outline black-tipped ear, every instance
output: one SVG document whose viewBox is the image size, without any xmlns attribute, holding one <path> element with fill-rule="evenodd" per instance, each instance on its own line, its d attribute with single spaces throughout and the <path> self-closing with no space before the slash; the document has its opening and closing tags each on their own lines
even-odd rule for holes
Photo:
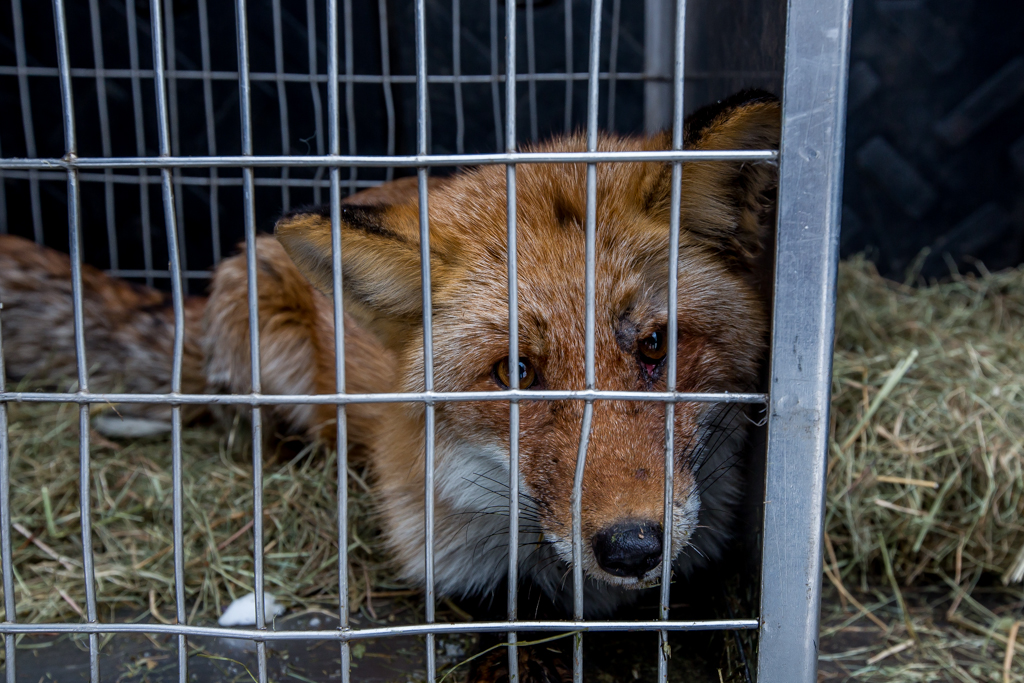
<svg viewBox="0 0 1024 683">
<path fill-rule="evenodd" d="M 682 173 L 681 224 L 684 229 L 720 253 L 752 268 L 766 249 L 774 229 L 775 205 L 778 180 L 778 166 L 776 161 L 704 161 L 684 164 Z M 693 150 L 747 150 L 778 149 L 781 129 L 781 107 L 776 97 L 762 91 L 746 91 L 697 111 L 687 119 L 684 129 L 685 148 Z M 666 178 L 663 195 L 656 207 L 668 215 L 670 182 Z"/>
<path fill-rule="evenodd" d="M 346 309 L 377 334 L 386 346 L 410 326 L 418 324 L 422 317 L 420 258 L 415 205 L 379 206 L 360 206 L 342 205 L 341 210 L 341 229 L 343 287 Z M 291 212 L 280 219 L 275 228 L 277 238 L 296 265 L 309 281 L 321 291 L 330 296 L 333 289 L 333 270 L 330 207 L 315 207 Z M 442 264 L 432 263 L 435 271 Z"/>
</svg>

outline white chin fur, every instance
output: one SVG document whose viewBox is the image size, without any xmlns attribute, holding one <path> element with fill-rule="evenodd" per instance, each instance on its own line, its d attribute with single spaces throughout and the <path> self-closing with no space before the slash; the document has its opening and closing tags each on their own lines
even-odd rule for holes
<svg viewBox="0 0 1024 683">
<path fill-rule="evenodd" d="M 438 444 L 451 455 L 439 461 L 437 474 L 438 496 L 454 514 L 436 521 L 435 582 L 440 593 L 456 596 L 480 595 L 492 592 L 507 574 L 508 516 L 479 513 L 483 510 L 499 510 L 509 504 L 500 484 L 508 478 L 506 454 L 488 451 L 464 444 Z M 733 431 L 705 461 L 696 479 L 700 494 L 693 490 L 675 503 L 673 531 L 673 569 L 677 576 L 689 574 L 692 570 L 718 558 L 727 543 L 731 514 L 739 499 L 741 481 L 738 468 L 729 466 L 744 442 L 743 413 L 738 411 L 728 425 Z M 547 534 L 542 535 L 525 519 L 520 528 L 519 575 L 535 584 L 555 603 L 571 614 L 573 601 L 570 541 Z M 607 616 L 620 606 L 634 601 L 639 590 L 660 584 L 660 565 L 641 578 L 611 576 L 599 567 L 588 544 L 584 544 L 585 614 L 588 618 Z M 403 563 L 407 578 L 423 580 L 422 549 Z M 407 542 L 422 543 L 422 516 L 417 522 L 410 519 Z"/>
</svg>

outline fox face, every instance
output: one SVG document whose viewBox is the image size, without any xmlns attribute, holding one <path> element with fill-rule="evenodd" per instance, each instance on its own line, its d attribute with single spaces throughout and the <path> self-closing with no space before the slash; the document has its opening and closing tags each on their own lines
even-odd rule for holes
<svg viewBox="0 0 1024 683">
<path fill-rule="evenodd" d="M 766 347 L 769 308 L 758 282 L 774 218 L 775 166 L 766 162 L 692 162 L 682 168 L 680 251 L 669 255 L 670 164 L 618 163 L 597 166 L 595 370 L 599 390 L 665 391 L 668 354 L 677 354 L 676 390 L 690 392 L 752 391 Z M 432 185 L 428 197 L 435 390 L 445 392 L 506 389 L 517 372 L 521 389 L 584 389 L 584 278 L 586 171 L 585 164 L 523 164 L 517 170 L 519 357 L 509 358 L 505 169 L 497 165 L 472 169 Z M 622 590 L 653 585 L 666 558 L 680 568 L 721 548 L 740 485 L 734 460 L 743 442 L 744 411 L 739 407 L 697 403 L 677 403 L 673 428 L 676 443 L 671 558 L 663 553 L 665 405 L 657 402 L 596 400 L 583 480 L 582 529 L 589 614 L 605 612 L 621 600 Z M 435 573 L 439 591 L 455 595 L 492 590 L 506 572 L 508 535 L 509 403 L 500 401 L 445 402 L 436 406 Z M 396 392 L 424 389 L 423 329 L 418 212 L 414 199 L 381 194 L 387 203 L 342 206 L 341 253 L 346 311 L 396 356 Z M 520 404 L 520 571 L 564 605 L 571 594 L 571 496 L 584 407 L 581 401 L 524 400 Z M 424 407 L 420 404 L 393 404 L 386 409 L 370 442 L 385 532 L 403 572 L 413 579 L 424 577 L 423 537 Z M 778 146 L 780 108 L 774 98 L 749 94 L 695 114 L 686 125 L 687 149 L 764 149 Z M 332 288 L 330 209 L 312 209 L 287 215 L 277 224 L 277 237 L 306 278 L 327 294 Z M 678 345 L 668 349 L 668 261 L 678 258 Z M 601 137 L 600 150 L 669 149 L 668 134 L 649 138 Z M 577 134 L 539 145 L 538 151 L 583 151 L 586 139 Z"/>
</svg>

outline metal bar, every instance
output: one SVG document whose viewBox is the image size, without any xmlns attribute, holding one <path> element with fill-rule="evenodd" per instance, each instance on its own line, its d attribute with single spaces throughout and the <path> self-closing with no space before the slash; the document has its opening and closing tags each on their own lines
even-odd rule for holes
<svg viewBox="0 0 1024 683">
<path fill-rule="evenodd" d="M 673 64 L 674 14 L 672 10 L 672 0 L 644 0 L 645 15 L 644 34 L 644 109 L 645 133 L 654 134 L 666 129 L 670 123 L 672 115 L 672 85 L 670 80 Z"/>
<path fill-rule="evenodd" d="M 322 105 L 319 82 L 316 78 L 318 69 L 317 56 L 316 8 L 313 0 L 306 0 L 307 26 L 307 55 L 310 79 L 310 86 L 313 108 L 317 155 L 323 155 L 325 146 Z M 321 204 L 321 185 L 318 183 L 313 185 L 314 204 Z M 319 181 L 324 171 L 322 167 L 316 170 L 313 181 Z"/>
<path fill-rule="evenodd" d="M 420 236 L 424 371 L 424 387 L 427 392 L 433 391 L 434 382 L 430 255 L 429 238 L 428 167 L 417 167 L 418 205 Z M 431 401 L 425 404 L 424 462 L 425 476 L 424 484 L 425 564 L 425 619 L 428 625 L 435 623 L 434 544 L 434 476 L 435 444 L 435 406 Z M 429 138 L 429 106 L 427 86 L 426 29 L 425 0 L 415 0 L 417 153 L 422 156 L 428 154 Z M 435 633 L 429 630 L 426 635 L 426 683 L 434 683 L 436 675 Z"/>
<path fill-rule="evenodd" d="M 767 683 L 816 681 L 823 525 L 835 306 L 835 289 L 841 200 L 851 0 L 790 0 L 787 26 L 778 208 L 778 222 L 764 523 L 758 679 Z"/>
<path fill-rule="evenodd" d="M 536 68 L 534 12 L 534 0 L 525 0 L 526 10 L 527 73 L 531 76 L 528 85 L 528 98 L 531 140 L 535 141 L 539 138 L 538 127 L 536 81 L 533 77 L 536 73 Z M 508 40 L 516 40 L 515 32 L 507 32 Z M 506 82 L 514 79 L 514 72 L 506 77 Z"/>
<path fill-rule="evenodd" d="M 595 163 L 588 163 L 586 171 L 585 244 L 585 385 L 588 390 L 596 389 L 595 364 L 596 266 L 597 188 L 597 167 Z M 586 401 L 584 407 L 571 502 L 572 520 L 574 619 L 584 619 L 584 587 L 581 509 L 585 465 L 593 414 L 593 401 Z M 591 17 L 589 62 L 591 77 L 588 83 L 587 106 L 587 152 L 595 152 L 598 144 L 598 128 L 599 82 L 597 78 L 600 60 L 602 0 L 593 0 Z M 573 683 L 582 683 L 582 634 L 574 637 L 573 666 Z"/>
<path fill-rule="evenodd" d="M 700 621 L 600 621 L 596 620 L 534 621 L 519 621 L 514 624 L 505 621 L 420 624 L 344 630 L 282 630 L 278 631 L 148 623 L 56 623 L 50 624 L 0 623 L 0 633 L 140 633 L 177 635 L 182 634 L 195 637 L 233 638 L 258 642 L 276 642 L 296 640 L 310 640 L 347 642 L 387 637 L 418 636 L 429 634 L 451 634 L 507 632 L 511 626 L 526 631 L 551 632 L 612 632 L 625 631 L 654 632 L 667 629 L 675 631 L 756 630 L 760 622 L 755 619 Z"/>
<path fill-rule="evenodd" d="M 611 132 L 615 130 L 616 96 L 618 47 L 620 31 L 621 9 L 621 0 L 613 0 L 612 9 L 612 28 L 610 32 L 610 41 L 608 71 L 609 75 L 608 82 L 608 95 L 606 129 Z"/>
<path fill-rule="evenodd" d="M 336 390 L 340 395 L 345 392 L 344 319 L 341 253 L 341 168 L 330 168 L 331 225 L 334 327 L 335 339 L 335 378 Z M 339 404 L 336 411 L 337 429 L 338 543 L 339 631 L 349 631 L 348 543 L 347 490 L 347 425 L 344 405 Z M 331 154 L 336 156 L 341 154 L 339 90 L 338 86 L 339 62 L 338 0 L 327 0 L 328 62 L 329 79 L 327 85 L 329 148 Z M 348 641 L 341 641 L 340 648 L 342 683 L 349 683 L 351 672 L 351 653 Z"/>
<path fill-rule="evenodd" d="M 0 172 L 0 234 L 7 234 L 8 230 L 8 215 L 6 197 L 6 178 L 11 176 L 9 173 Z M 0 157 L 2 157 L 2 150 L 0 150 Z"/>
<path fill-rule="evenodd" d="M 395 155 L 396 135 L 396 122 L 393 93 L 391 82 L 390 54 L 388 28 L 387 0 L 378 0 L 378 8 L 381 50 L 382 82 L 384 93 L 387 122 L 387 153 L 389 157 Z M 393 166 L 387 166 L 385 180 L 390 182 L 393 178 L 394 170 Z"/>
<path fill-rule="evenodd" d="M 91 78 L 101 75 L 109 79 L 134 77 L 153 78 L 152 69 L 105 69 L 100 72 L 93 68 L 77 67 L 70 71 L 73 78 Z M 167 69 L 166 74 L 180 80 L 201 80 L 208 77 L 214 80 L 237 82 L 239 76 L 237 71 L 218 70 L 207 73 L 197 69 Z M 705 80 L 709 78 L 764 78 L 778 75 L 772 71 L 738 70 L 691 71 L 688 80 Z M 306 83 L 315 82 L 326 83 L 326 75 L 313 77 L 303 73 L 250 72 L 250 81 L 273 82 L 280 80 L 285 82 Z M 520 82 L 538 81 L 545 82 L 585 81 L 590 78 L 587 72 L 539 72 L 533 75 L 526 73 L 517 74 L 516 80 Z M 415 84 L 415 75 L 393 75 L 387 78 L 374 74 L 339 75 L 339 82 L 378 85 L 388 82 L 407 84 Z M 53 67 L 21 67 L 4 65 L 0 69 L 0 75 L 57 76 L 59 71 Z M 670 82 L 668 77 L 650 77 L 642 72 L 621 72 L 614 75 L 619 80 Z M 495 77 L 488 74 L 463 74 L 460 78 L 462 83 L 486 84 L 494 81 Z M 450 74 L 433 74 L 426 77 L 427 84 L 453 84 L 456 78 Z M 608 80 L 612 75 L 601 71 L 597 77 L 601 80 Z M 505 78 L 499 74 L 496 82 L 503 83 Z"/>
<path fill-rule="evenodd" d="M 290 140 L 287 95 L 285 81 L 277 78 L 276 84 L 281 138 L 281 146 L 282 154 L 290 154 Z M 281 76 L 284 72 L 284 62 L 281 12 L 281 0 L 272 0 L 272 17 L 274 38 L 275 74 Z M 290 209 L 290 197 L 289 186 L 283 183 L 281 189 L 282 210 L 286 212 Z M 287 180 L 289 168 L 281 168 L 281 180 Z"/>
<path fill-rule="evenodd" d="M 454 99 L 456 123 L 456 152 L 460 154 L 464 153 L 464 138 L 465 132 L 464 113 L 461 82 L 461 14 L 460 0 L 452 0 L 452 42 L 454 89 Z"/>
<path fill-rule="evenodd" d="M 433 403 L 479 401 L 553 401 L 551 400 L 673 402 L 766 404 L 768 394 L 752 393 L 730 393 L 646 392 L 595 390 L 494 390 L 474 392 L 437 392 L 379 393 L 357 394 L 276 395 L 256 393 L 246 394 L 142 394 L 107 393 L 0 392 L 0 401 L 40 403 L 68 403 L 89 404 L 112 403 L 137 403 L 171 405 L 191 405 L 195 404 L 264 406 L 269 405 L 299 405 L 377 403 Z"/>
<path fill-rule="evenodd" d="M 164 22 L 165 37 L 163 37 L 164 43 L 165 63 L 160 66 L 167 75 L 167 99 L 170 117 L 170 155 L 180 156 L 180 135 L 177 76 L 175 77 L 177 62 L 173 0 L 163 0 Z M 173 178 L 174 200 L 176 215 L 186 222 L 184 210 L 184 196 L 181 179 L 181 169 L 173 169 Z M 187 247 L 182 239 L 177 246 L 182 269 L 187 269 Z M 188 294 L 188 282 L 184 281 L 185 293 Z"/>
<path fill-rule="evenodd" d="M 0 565 L 3 575 L 4 605 L 4 622 L 14 624 L 17 620 L 14 589 L 13 548 L 11 532 L 10 479 L 10 462 L 7 403 L 0 400 Z M 4 635 L 5 665 L 7 683 L 16 683 L 16 635 L 11 633 Z M 6 391 L 6 380 L 2 340 L 2 328 L 3 306 L 0 301 L 0 392 Z"/>
<path fill-rule="evenodd" d="M 88 367 L 86 353 L 82 274 L 80 195 L 76 169 L 69 169 L 67 181 L 72 297 L 78 388 L 80 394 L 88 394 Z M 89 623 L 96 624 L 98 619 L 95 583 L 95 558 L 92 543 L 90 483 L 89 408 L 83 403 L 79 409 L 79 462 L 80 466 L 79 485 L 83 569 L 86 599 L 86 618 Z M 66 156 L 72 159 L 77 153 L 77 137 L 74 110 L 65 9 L 63 0 L 53 0 L 53 7 L 60 79 L 61 100 Z M 98 634 L 89 634 L 90 681 L 98 683 L 100 679 Z"/>
<path fill-rule="evenodd" d="M 667 344 L 669 350 L 666 373 L 666 391 L 676 391 L 678 360 L 678 278 L 682 164 L 674 161 L 671 168 L 668 291 L 667 295 L 668 309 Z M 672 533 L 674 525 L 675 421 L 675 403 L 665 403 L 665 477 L 663 523 L 663 555 L 659 613 L 659 619 L 669 621 L 670 592 L 672 571 Z M 674 76 L 672 150 L 682 150 L 684 143 L 684 96 L 686 0 L 677 0 L 675 23 L 676 30 Z M 659 633 L 658 664 L 658 682 L 668 682 L 668 661 L 671 655 L 667 630 Z"/>
<path fill-rule="evenodd" d="M 181 185 L 206 187 L 221 186 L 242 186 L 243 182 L 242 178 L 218 178 L 182 176 Z M 287 184 L 293 187 L 330 188 L 329 180 L 319 180 L 300 178 L 289 178 Z M 140 277 L 139 273 L 165 273 L 168 271 L 120 268 L 116 269 L 105 269 L 106 272 L 126 277 Z M 80 183 L 93 182 L 107 182 L 106 173 L 79 172 Z M 140 185 L 140 177 L 122 174 L 114 174 L 111 178 L 114 184 Z M 66 180 L 66 171 L 34 171 L 41 180 Z M 280 187 L 283 181 L 279 177 L 257 178 L 254 183 L 258 187 Z M 3 172 L 4 177 L 9 178 L 27 179 L 31 171 L 21 170 Z M 365 188 L 380 186 L 383 181 L 375 180 L 359 180 L 356 187 Z M 162 182 L 158 176 L 147 176 L 141 183 L 145 185 L 158 185 Z M 204 277 L 209 276 L 209 271 L 193 271 L 183 271 L 186 275 L 200 273 Z"/>
<path fill-rule="evenodd" d="M 499 88 L 499 62 L 498 39 L 498 0 L 490 0 L 490 63 L 491 71 L 490 78 L 496 142 L 496 150 L 500 151 L 504 149 L 502 130 L 502 121 Z"/>
<path fill-rule="evenodd" d="M 354 46 L 352 12 L 352 0 L 343 0 L 345 47 L 345 70 L 347 78 L 345 85 L 346 115 L 346 129 L 349 155 L 353 156 L 357 153 L 356 119 L 354 99 L 354 82 L 352 78 L 354 71 Z M 349 183 L 349 194 L 355 194 L 358 169 L 356 166 L 350 166 Z"/>
<path fill-rule="evenodd" d="M 573 35 L 572 0 L 565 0 L 564 5 L 565 54 L 565 94 L 563 131 L 569 133 L 572 129 L 573 91 L 574 80 L 570 77 L 573 73 Z"/>
<path fill-rule="evenodd" d="M 131 64 L 131 82 L 135 136 L 136 142 L 136 154 L 140 157 L 146 155 L 144 121 L 139 65 L 138 34 L 135 0 L 125 0 L 130 66 Z M 151 221 L 148 184 L 149 176 L 145 168 L 139 168 L 140 200 L 144 269 L 150 272 L 153 268 L 153 255 L 151 239 Z M 146 275 L 146 285 L 153 286 L 153 278 Z"/>
<path fill-rule="evenodd" d="M 261 393 L 260 371 L 261 361 L 259 332 L 258 270 L 256 249 L 254 168 L 243 166 L 243 209 L 246 249 L 250 354 L 250 377 L 253 394 Z M 254 569 L 255 618 L 257 630 L 266 630 L 266 620 L 264 586 L 263 505 L 262 412 L 254 406 L 251 413 L 252 431 Z M 247 0 L 236 0 L 236 37 L 239 72 L 239 97 L 241 124 L 241 149 L 243 157 L 252 155 L 253 145 L 247 22 Z M 257 669 L 258 683 L 267 683 L 268 679 L 266 644 L 257 642 Z"/>
<path fill-rule="evenodd" d="M 34 120 L 32 115 L 27 66 L 27 57 L 24 38 L 25 34 L 21 0 L 11 0 L 12 20 L 12 28 L 14 35 L 18 82 L 22 121 L 27 157 L 37 157 L 37 150 L 34 131 Z M 38 244 L 43 244 L 43 230 L 41 210 L 41 203 L 38 178 L 30 176 L 29 187 L 34 241 Z M 60 71 L 51 69 L 53 75 L 60 75 Z"/>
<path fill-rule="evenodd" d="M 110 267 L 115 269 L 119 267 L 115 214 L 114 187 L 112 180 L 113 169 L 106 169 L 104 187 L 105 212 L 108 246 L 108 254 Z M 106 157 L 112 156 L 110 128 L 105 77 L 98 75 L 95 79 L 102 154 Z M 100 73 L 104 68 L 101 22 L 98 0 L 89 0 L 90 21 L 94 66 Z"/>
<path fill-rule="evenodd" d="M 161 185 L 174 315 L 174 334 L 172 360 L 171 393 L 180 393 L 184 342 L 184 318 L 182 264 L 180 260 L 173 178 L 170 169 L 161 169 Z M 172 406 L 172 500 L 174 581 L 176 618 L 179 624 L 186 622 L 183 528 L 182 437 L 181 406 Z M 154 72 L 154 84 L 159 154 L 171 155 L 171 130 L 168 119 L 168 97 L 167 86 L 163 73 L 165 62 L 164 28 L 161 24 L 161 0 L 150 0 L 150 14 Z M 179 635 L 177 645 L 179 683 L 186 683 L 188 679 L 187 644 L 185 635 Z"/>
<path fill-rule="evenodd" d="M 208 75 L 211 69 L 209 22 L 207 0 L 198 0 L 201 59 L 202 70 L 207 76 L 203 78 L 203 93 L 208 155 L 216 156 L 217 152 L 215 119 L 213 107 L 212 82 Z M 209 173 L 210 212 L 212 253 L 213 263 L 218 264 L 221 259 L 221 248 L 219 210 L 219 176 L 217 167 L 211 167 Z"/>
<path fill-rule="evenodd" d="M 530 152 L 451 155 L 436 154 L 406 155 L 389 157 L 371 156 L 221 156 L 199 157 L 135 157 L 52 159 L 0 158 L 0 169 L 57 169 L 150 168 L 173 167 L 189 168 L 228 167 L 256 168 L 285 166 L 366 167 L 384 167 L 389 166 L 413 168 L 435 166 L 481 165 L 536 163 L 668 162 L 675 161 L 770 161 L 779 158 L 776 150 L 687 150 L 681 151 L 660 150 L 656 151 Z"/>
<path fill-rule="evenodd" d="M 519 449 L 520 405 L 515 401 L 509 402 L 509 519 L 507 613 L 509 622 L 517 621 L 518 589 L 519 503 L 520 482 L 519 477 L 520 454 Z M 517 273 L 517 209 L 516 166 L 510 163 L 506 168 L 506 199 L 509 329 L 509 390 L 519 390 L 518 278 Z M 506 73 L 505 152 L 514 152 L 517 147 L 517 96 L 515 79 L 517 64 L 517 28 L 516 3 L 506 1 L 506 48 L 505 59 Z M 512 631 L 507 633 L 508 651 L 508 680 L 515 683 L 519 681 L 517 633 Z M 532 19 L 532 0 L 529 0 L 528 20 Z"/>
</svg>

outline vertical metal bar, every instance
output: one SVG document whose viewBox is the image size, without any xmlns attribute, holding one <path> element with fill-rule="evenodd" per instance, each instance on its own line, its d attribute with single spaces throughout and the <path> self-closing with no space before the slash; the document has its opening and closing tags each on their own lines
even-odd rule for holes
<svg viewBox="0 0 1024 683">
<path fill-rule="evenodd" d="M 246 248 L 250 348 L 251 383 L 253 393 L 261 393 L 260 369 L 261 363 L 259 332 L 259 312 L 255 220 L 254 169 L 249 166 L 243 168 L 243 207 Z M 252 408 L 253 506 L 255 616 L 257 629 L 265 630 L 263 504 L 262 414 L 258 405 Z M 236 0 L 236 30 L 241 128 L 241 150 L 243 155 L 251 156 L 253 152 L 250 73 L 247 25 L 247 0 Z M 257 641 L 258 683 L 268 683 L 266 641 Z"/>
<path fill-rule="evenodd" d="M 461 16 L 460 0 L 452 0 L 452 40 L 454 92 L 454 98 L 456 121 L 456 152 L 460 154 L 464 153 L 464 115 L 461 82 Z"/>
<path fill-rule="evenodd" d="M 612 25 L 610 35 L 610 42 L 608 72 L 608 96 L 606 129 L 613 132 L 615 128 L 616 98 L 617 72 L 617 58 L 620 29 L 621 7 L 621 0 L 613 0 L 612 19 Z"/>
<path fill-rule="evenodd" d="M 130 64 L 135 136 L 136 142 L 136 154 L 143 157 L 146 153 L 144 123 L 140 75 L 140 64 L 138 46 L 138 31 L 135 4 L 135 0 L 125 0 Z M 141 218 L 144 268 L 147 274 L 146 279 L 147 285 L 152 286 L 153 254 L 151 240 L 151 222 L 149 199 L 148 171 L 139 168 L 140 213 Z"/>
<path fill-rule="evenodd" d="M 645 131 L 650 135 L 664 130 L 669 124 L 672 116 L 672 85 L 670 81 L 672 73 L 674 28 L 672 5 L 672 0 L 644 0 L 645 14 L 644 49 L 644 109 Z"/>
<path fill-rule="evenodd" d="M 313 107 L 317 155 L 324 155 L 325 141 L 323 125 L 322 104 L 318 80 L 317 47 L 316 18 L 314 0 L 307 0 L 306 4 L 307 24 L 307 44 L 311 94 Z M 321 204 L 321 188 L 317 183 L 313 188 L 314 204 Z M 324 169 L 321 167 L 316 169 L 313 179 L 317 182 L 322 176 Z"/>
<path fill-rule="evenodd" d="M 107 102 L 106 79 L 103 74 L 104 64 L 101 23 L 98 0 L 89 0 L 91 35 L 94 66 L 96 70 L 95 80 L 100 128 L 101 148 L 103 156 L 108 157 L 112 156 L 110 127 Z M 118 269 L 118 253 L 115 214 L 113 169 L 104 169 L 105 211 L 110 269 Z"/>
<path fill-rule="evenodd" d="M 184 337 L 183 285 L 175 209 L 173 177 L 170 168 L 161 168 L 162 200 L 168 249 L 170 277 L 174 315 L 174 330 L 171 387 L 172 393 L 180 393 Z M 180 625 L 186 622 L 183 534 L 182 435 L 181 407 L 176 405 L 172 409 L 172 489 L 173 553 L 176 619 Z M 164 28 L 161 24 L 161 0 L 150 0 L 150 12 L 159 155 L 164 158 L 172 153 L 171 130 L 168 119 L 168 97 L 165 66 Z M 187 641 L 185 635 L 177 635 L 178 677 L 180 683 L 188 682 Z"/>
<path fill-rule="evenodd" d="M 392 83 L 391 82 L 390 53 L 388 30 L 388 20 L 386 0 L 378 0 L 378 6 L 381 48 L 382 82 L 384 93 L 387 122 L 387 153 L 390 157 L 395 154 L 396 125 Z M 392 181 L 394 172 L 394 167 L 388 167 L 386 171 L 386 181 Z"/>
<path fill-rule="evenodd" d="M 527 53 L 527 66 L 529 78 L 528 87 L 530 126 L 531 141 L 535 141 L 539 138 L 538 128 L 536 82 L 536 75 L 534 9 L 534 0 L 526 0 L 526 31 Z"/>
<path fill-rule="evenodd" d="M 835 309 L 835 289 L 841 200 L 851 0 L 790 0 L 787 26 L 778 215 L 778 224 L 764 526 L 758 677 L 764 683 L 816 681 L 823 523 Z"/>
<path fill-rule="evenodd" d="M 203 92 L 208 154 L 214 157 L 217 153 L 215 122 L 212 91 L 212 70 L 210 52 L 209 21 L 207 0 L 198 0 L 201 58 L 201 65 L 203 76 Z M 210 184 L 209 189 L 212 251 L 213 263 L 218 264 L 221 259 L 221 247 L 219 213 L 219 174 L 216 166 L 209 169 Z"/>
<path fill-rule="evenodd" d="M 682 163 L 673 162 L 671 168 L 668 292 L 667 298 L 668 306 L 667 343 L 669 350 L 666 373 L 666 391 L 675 391 L 677 386 L 678 306 L 678 274 Z M 659 614 L 660 620 L 669 620 L 669 613 L 673 552 L 672 545 L 672 534 L 674 523 L 674 502 L 675 444 L 674 439 L 675 403 L 665 402 L 665 477 L 663 523 L 663 554 Z M 673 150 L 683 150 L 685 47 L 686 0 L 677 0 L 675 21 L 676 39 L 675 43 L 672 145 Z M 658 682 L 668 682 L 668 661 L 671 655 L 667 631 L 660 631 L 659 636 L 658 661 Z"/>
<path fill-rule="evenodd" d="M 354 50 L 352 8 L 352 0 L 343 0 L 345 44 L 345 61 L 346 83 L 345 91 L 346 105 L 346 126 L 348 142 L 348 154 L 353 155 L 357 154 L 356 137 L 356 117 L 354 99 Z M 358 168 L 353 166 L 349 170 L 349 195 L 353 194 L 358 190 L 356 185 Z"/>
<path fill-rule="evenodd" d="M 490 0 L 490 47 L 491 81 L 492 102 L 496 141 L 496 150 L 500 153 L 504 148 L 502 129 L 502 119 L 500 101 L 500 92 L 498 84 L 500 80 L 499 73 L 498 26 L 498 0 Z M 506 26 L 506 36 L 508 31 Z"/>
<path fill-rule="evenodd" d="M 419 167 L 417 171 L 421 260 L 421 280 L 423 307 L 424 349 L 424 382 L 426 391 L 433 391 L 434 381 L 429 227 L 428 186 L 428 167 Z M 425 406 L 425 433 L 424 437 L 425 481 L 424 487 L 425 503 L 424 517 L 425 527 L 425 615 L 427 623 L 435 622 L 434 549 L 434 470 L 435 448 L 435 406 L 428 402 Z M 425 0 L 415 0 L 417 154 L 424 155 L 429 153 L 428 107 Z M 435 633 L 427 633 L 426 640 L 427 683 L 434 683 L 436 678 Z"/>
<path fill-rule="evenodd" d="M 11 0 L 12 18 L 12 26 L 14 37 L 22 120 L 27 156 L 33 158 L 38 157 L 34 131 L 34 120 L 32 115 L 31 100 L 27 70 L 27 57 L 25 45 L 25 33 L 21 0 Z M 34 241 L 38 244 L 43 244 L 43 231 L 38 171 L 29 170 L 30 204 L 32 217 Z"/>
<path fill-rule="evenodd" d="M 10 464 L 7 403 L 0 400 L 0 563 L 2 563 L 4 600 L 4 622 L 14 624 L 17 620 L 14 586 L 11 527 L 10 490 Z M 16 683 L 16 634 L 8 633 L 4 637 L 6 679 L 7 683 Z M 3 306 L 0 302 L 0 392 L 6 391 L 6 380 L 2 341 L 2 328 Z"/>
<path fill-rule="evenodd" d="M 283 155 L 290 155 L 290 139 L 287 96 L 285 83 L 282 77 L 284 73 L 284 64 L 281 7 L 281 0 L 272 0 L 272 13 L 274 42 L 276 87 L 277 91 L 281 138 L 281 150 Z M 283 211 L 288 211 L 290 207 L 289 168 L 286 166 L 281 168 L 281 199 Z"/>
<path fill-rule="evenodd" d="M 8 217 L 6 197 L 5 177 L 4 173 L 0 172 L 0 234 L 6 234 L 8 231 Z M 2 150 L 0 150 L 0 156 L 2 156 Z"/>
<path fill-rule="evenodd" d="M 336 414 L 337 425 L 338 535 L 339 629 L 345 630 L 349 628 L 347 481 L 347 425 L 344 405 L 339 403 Z M 345 384 L 344 345 L 344 316 L 342 292 L 341 237 L 341 167 L 333 166 L 330 170 L 330 184 L 333 272 L 333 301 L 335 340 L 336 390 L 343 393 Z M 328 60 L 328 84 L 327 88 L 329 140 L 330 155 L 337 156 L 341 153 L 340 133 L 338 0 L 327 0 Z M 340 646 L 342 683 L 349 683 L 351 666 L 350 644 L 343 640 Z"/>
<path fill-rule="evenodd" d="M 80 199 L 78 171 L 69 167 L 67 180 L 72 295 L 78 386 L 79 393 L 88 393 L 88 368 L 85 343 L 85 328 L 82 283 L 82 266 Z M 89 406 L 81 403 L 79 413 L 79 456 L 80 470 L 79 485 L 83 564 L 86 599 L 86 618 L 89 623 L 98 623 L 95 583 L 94 554 L 92 543 L 91 522 L 89 429 Z M 66 156 L 72 158 L 77 155 L 77 142 L 64 0 L 53 0 Z M 100 683 L 98 634 L 89 634 L 90 677 L 91 683 Z"/>
<path fill-rule="evenodd" d="M 597 196 L 597 165 L 589 162 L 586 173 L 585 246 L 585 286 L 586 290 L 585 313 L 585 385 L 587 389 L 595 389 L 595 311 Z M 585 402 L 571 502 L 572 513 L 574 619 L 581 620 L 584 615 L 583 595 L 584 588 L 581 508 L 585 463 L 593 413 L 593 402 L 589 400 Z M 596 151 L 598 139 L 599 74 L 601 35 L 602 0 L 593 0 L 590 33 L 587 114 L 587 151 Z M 574 636 L 573 669 L 574 683 L 582 683 L 582 633 Z"/>
<path fill-rule="evenodd" d="M 574 34 L 572 7 L 573 0 L 565 0 L 564 4 L 565 34 L 565 71 L 566 75 L 565 88 L 564 121 L 563 130 L 567 133 L 571 131 L 572 122 L 574 73 L 573 58 L 573 32 Z"/>
<path fill-rule="evenodd" d="M 178 80 L 174 73 L 177 68 L 177 58 L 175 34 L 175 23 L 173 5 L 173 0 L 163 0 L 164 22 L 165 35 L 161 38 L 166 41 L 164 49 L 166 62 L 165 67 L 169 66 L 172 73 L 167 76 L 167 91 L 170 116 L 170 153 L 176 156 L 180 155 L 180 136 L 178 94 Z M 173 197 L 177 216 L 184 220 L 184 197 L 181 169 L 176 168 L 172 170 L 174 182 L 174 190 Z M 183 241 L 180 241 L 178 250 L 182 269 L 187 271 L 187 248 Z M 188 294 L 189 282 L 185 278 L 184 283 L 184 291 Z"/>
<path fill-rule="evenodd" d="M 519 445 L 520 405 L 514 399 L 510 402 L 509 437 L 509 528 L 507 610 L 509 622 L 517 620 L 518 589 L 519 507 Z M 516 165 L 507 163 L 506 172 L 509 332 L 509 376 L 511 389 L 519 389 L 518 283 L 517 274 L 517 216 Z M 516 6 L 515 2 L 506 2 L 506 53 L 505 57 L 506 115 L 506 131 L 505 150 L 510 153 L 516 150 L 517 145 Z M 519 682 L 517 633 L 512 631 L 507 634 L 509 682 Z"/>
</svg>

